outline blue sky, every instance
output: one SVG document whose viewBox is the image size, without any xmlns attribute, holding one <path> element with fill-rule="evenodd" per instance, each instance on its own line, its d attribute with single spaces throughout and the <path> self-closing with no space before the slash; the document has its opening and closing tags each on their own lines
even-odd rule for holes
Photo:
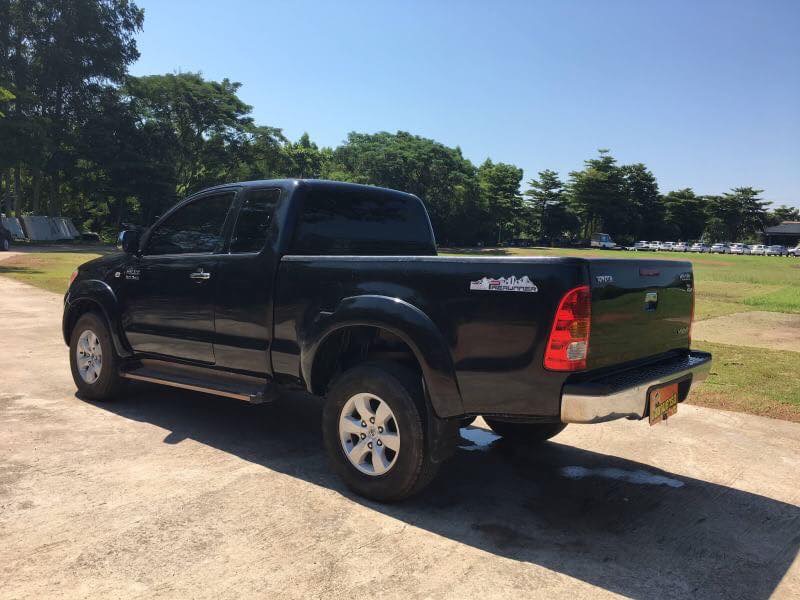
<svg viewBox="0 0 800 600">
<path fill-rule="evenodd" d="M 734 186 L 751 185 L 765 189 L 765 199 L 800 207 L 800 1 L 630 1 L 472 2 L 462 1 L 280 2 L 136 0 L 146 10 L 144 30 L 137 39 L 142 56 L 131 70 L 134 75 L 200 70 L 206 78 L 241 81 L 240 97 L 253 106 L 256 122 L 279 127 L 293 140 L 306 130 L 319 145 L 338 146 L 350 131 L 368 132 L 404 130 L 456 146 L 477 165 L 487 157 L 524 167 L 526 180 L 547 167 L 566 175 L 601 148 L 610 148 L 620 162 L 645 162 L 657 176 L 662 191 L 691 186 L 699 193 L 720 193 Z"/>
</svg>

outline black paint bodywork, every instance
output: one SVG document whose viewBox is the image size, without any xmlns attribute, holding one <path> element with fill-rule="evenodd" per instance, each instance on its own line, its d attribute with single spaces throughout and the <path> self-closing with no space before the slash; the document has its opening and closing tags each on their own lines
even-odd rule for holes
<svg viewBox="0 0 800 600">
<path fill-rule="evenodd" d="M 218 252 L 200 255 L 158 256 L 119 253 L 84 264 L 67 294 L 63 326 L 66 343 L 78 314 L 89 308 L 100 311 L 109 322 L 118 354 L 125 359 L 158 359 L 203 367 L 210 373 L 228 371 L 262 378 L 266 386 L 272 383 L 300 385 L 320 394 L 313 384 L 320 350 L 331 337 L 349 328 L 369 326 L 389 332 L 407 344 L 421 368 L 432 406 L 438 417 L 489 414 L 558 421 L 562 386 L 579 375 L 547 371 L 543 366 L 544 350 L 558 303 L 567 291 L 582 284 L 592 286 L 592 329 L 587 371 L 601 373 L 688 352 L 693 286 L 690 262 L 659 260 L 605 260 L 575 257 L 463 258 L 437 256 L 432 230 L 427 255 L 342 256 L 292 254 L 292 236 L 305 193 L 327 189 L 401 195 L 406 200 L 421 201 L 407 194 L 363 186 L 313 180 L 271 180 L 216 187 L 189 198 L 185 203 L 226 189 L 237 193 L 224 227 L 226 243 Z M 282 191 L 265 248 L 259 253 L 229 254 L 228 243 L 238 210 L 249 191 L 268 188 Z M 471 280 L 527 275 L 539 290 L 533 293 L 470 290 Z M 210 280 L 198 284 L 188 277 L 199 268 L 213 274 Z M 644 303 L 648 291 L 658 296 L 656 305 Z"/>
</svg>

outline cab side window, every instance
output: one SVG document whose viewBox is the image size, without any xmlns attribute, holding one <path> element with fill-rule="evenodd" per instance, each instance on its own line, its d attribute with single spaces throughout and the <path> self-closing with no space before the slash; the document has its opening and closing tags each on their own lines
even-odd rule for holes
<svg viewBox="0 0 800 600">
<path fill-rule="evenodd" d="M 261 251 L 265 246 L 271 226 L 274 214 L 280 195 L 280 191 L 274 188 L 248 191 L 239 213 L 235 228 L 231 239 L 230 248 L 230 253 L 251 253 Z"/>
<path fill-rule="evenodd" d="M 223 231 L 226 218 L 236 193 L 229 192 L 222 194 L 200 198 L 180 208 L 154 229 L 150 236 L 144 254 L 151 255 L 183 254 L 194 253 L 212 253 L 221 249 L 224 241 Z"/>
</svg>

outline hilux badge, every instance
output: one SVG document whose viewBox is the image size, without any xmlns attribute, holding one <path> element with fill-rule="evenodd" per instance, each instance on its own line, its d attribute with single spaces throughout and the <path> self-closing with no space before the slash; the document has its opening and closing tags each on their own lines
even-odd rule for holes
<svg viewBox="0 0 800 600">
<path fill-rule="evenodd" d="M 538 287 L 526 275 L 519 278 L 515 276 L 509 277 L 498 277 L 500 278 L 484 277 L 475 281 L 471 281 L 469 289 L 477 291 L 524 292 L 531 293 L 538 292 Z"/>
</svg>

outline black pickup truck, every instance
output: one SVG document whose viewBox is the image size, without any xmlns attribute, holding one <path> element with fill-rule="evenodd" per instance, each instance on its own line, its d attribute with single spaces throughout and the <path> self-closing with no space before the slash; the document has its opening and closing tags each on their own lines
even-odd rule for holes
<svg viewBox="0 0 800 600">
<path fill-rule="evenodd" d="M 558 434 L 568 423 L 597 423 L 618 418 L 660 420 L 674 413 L 692 385 L 707 376 L 711 355 L 689 349 L 695 290 L 690 262 L 668 260 L 616 260 L 574 257 L 438 257 L 434 236 L 423 202 L 413 195 L 375 187 L 316 180 L 274 180 L 230 184 L 209 189 L 181 201 L 143 234 L 132 230 L 120 234 L 121 252 L 85 263 L 74 274 L 64 302 L 63 336 L 70 349 L 71 370 L 81 396 L 96 401 L 115 399 L 126 380 L 147 381 L 259 403 L 272 400 L 280 388 L 296 387 L 324 397 L 323 435 L 333 468 L 355 492 L 385 502 L 405 498 L 425 486 L 454 448 L 460 426 L 478 414 L 501 436 L 530 444 Z"/>
</svg>

